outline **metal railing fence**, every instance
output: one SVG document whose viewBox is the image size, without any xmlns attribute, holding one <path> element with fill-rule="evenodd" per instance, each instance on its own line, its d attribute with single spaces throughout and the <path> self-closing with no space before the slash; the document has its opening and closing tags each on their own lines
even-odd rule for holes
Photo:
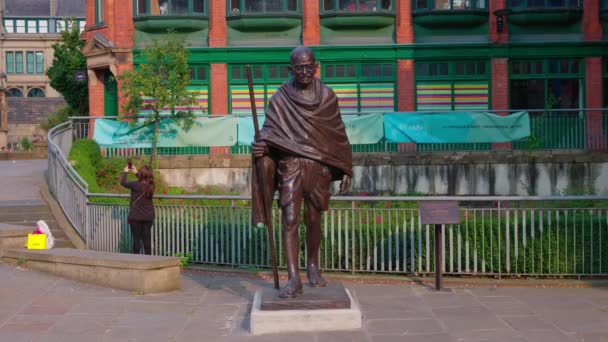
<svg viewBox="0 0 608 342">
<path fill-rule="evenodd" d="M 530 114 L 530 136 L 520 141 L 512 141 L 512 148 L 516 150 L 605 149 L 608 145 L 608 108 L 584 108 L 579 110 L 565 109 L 539 110 L 527 110 Z M 485 151 L 492 150 L 492 143 L 417 143 L 416 152 L 466 151 Z M 187 147 L 164 147 L 158 148 L 158 155 L 205 155 L 210 153 L 210 148 L 205 146 L 191 146 Z M 351 145 L 352 151 L 365 153 L 382 152 L 397 152 L 400 144 L 389 142 L 383 139 L 376 144 Z M 115 156 L 150 155 L 152 148 L 104 148 L 104 153 L 106 157 Z M 116 117 L 77 117 L 72 119 L 75 135 L 80 138 L 88 137 L 90 121 L 100 118 L 108 119 Z M 598 136 L 588 137 L 586 112 L 598 113 L 602 115 L 599 125 L 601 132 Z M 251 150 L 249 145 L 236 144 L 230 147 L 231 154 L 250 154 Z M 496 110 L 494 111 L 479 111 L 501 113 L 518 112 L 522 110 Z M 588 143 L 591 138 L 595 139 L 592 145 Z M 356 113 L 347 115 L 357 115 L 366 113 Z M 197 115 L 203 117 L 209 117 L 209 115 Z"/>
<path fill-rule="evenodd" d="M 426 274 L 434 272 L 433 227 L 421 224 L 417 203 L 430 200 L 459 201 L 461 208 L 461 224 L 443 226 L 444 271 L 449 274 L 496 275 L 608 275 L 608 196 L 500 197 L 428 197 L 334 197 L 329 211 L 323 214 L 321 227 L 323 238 L 320 252 L 321 268 L 334 271 Z M 248 196 L 158 195 L 156 199 L 157 217 L 153 227 L 153 255 L 191 254 L 193 262 L 250 267 L 268 267 L 269 253 L 265 229 L 251 224 L 251 211 Z M 82 130 L 68 122 L 49 131 L 49 165 L 47 181 L 52 192 L 70 221 L 91 249 L 114 252 L 129 252 L 132 238 L 127 222 L 128 204 L 127 195 L 89 193 L 87 185 L 66 160 L 64 153 Z M 284 266 L 280 228 L 274 229 L 279 266 Z M 306 259 L 305 229 L 301 226 L 302 268 Z M 280 209 L 274 208 L 273 213 L 274 227 L 281 227 Z"/>
</svg>

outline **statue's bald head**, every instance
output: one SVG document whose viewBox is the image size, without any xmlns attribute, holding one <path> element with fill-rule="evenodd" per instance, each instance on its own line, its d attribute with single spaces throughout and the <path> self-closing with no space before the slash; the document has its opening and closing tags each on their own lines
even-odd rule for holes
<svg viewBox="0 0 608 342">
<path fill-rule="evenodd" d="M 292 51 L 290 55 L 290 61 L 292 65 L 296 63 L 301 57 L 307 56 L 309 61 L 310 60 L 315 61 L 315 57 L 314 52 L 310 47 L 304 46 L 301 46 L 297 47 L 293 50 Z"/>
<path fill-rule="evenodd" d="M 308 47 L 300 46 L 293 50 L 290 56 L 290 64 L 289 69 L 293 76 L 297 86 L 305 88 L 309 87 L 313 82 L 318 65 L 316 64 L 314 53 L 312 49 Z"/>
</svg>

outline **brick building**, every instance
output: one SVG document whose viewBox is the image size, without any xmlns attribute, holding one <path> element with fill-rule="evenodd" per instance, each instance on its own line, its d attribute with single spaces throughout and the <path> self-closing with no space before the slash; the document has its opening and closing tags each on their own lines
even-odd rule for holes
<svg viewBox="0 0 608 342">
<path fill-rule="evenodd" d="M 213 114 L 248 112 L 244 65 L 252 64 L 257 98 L 267 100 L 287 76 L 288 53 L 297 45 L 313 46 L 321 65 L 319 76 L 338 94 L 343 112 L 435 111 L 523 109 L 573 109 L 554 115 L 577 116 L 586 121 L 588 145 L 602 135 L 602 113 L 598 111 L 579 112 L 580 108 L 598 108 L 607 106 L 608 54 L 608 0 L 253 0 L 87 0 L 85 37 L 89 71 L 90 113 L 95 116 L 114 115 L 119 111 L 120 89 L 111 75 L 117 75 L 138 63 L 137 52 L 150 38 L 163 38 L 167 29 L 173 29 L 189 43 L 193 87 L 201 91 L 200 102 Z M 260 101 L 258 110 L 262 113 L 264 104 Z"/>
<path fill-rule="evenodd" d="M 14 144 L 22 137 L 40 137 L 44 134 L 39 127 L 40 120 L 64 104 L 60 94 L 50 86 L 50 81 L 46 75 L 47 68 L 51 66 L 53 59 L 52 45 L 60 41 L 60 33 L 71 25 L 72 18 L 84 32 L 85 20 L 85 0 L 0 0 L 0 62 L 6 79 L 3 85 L 9 97 L 26 99 L 10 99 L 6 102 L 8 106 L 7 110 L 2 109 L 0 124 L 0 147 L 5 147 L 7 143 Z"/>
</svg>

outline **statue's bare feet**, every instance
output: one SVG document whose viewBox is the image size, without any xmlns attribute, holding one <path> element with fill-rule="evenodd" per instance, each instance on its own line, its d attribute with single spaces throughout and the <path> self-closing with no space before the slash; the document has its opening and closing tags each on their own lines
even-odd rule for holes
<svg viewBox="0 0 608 342">
<path fill-rule="evenodd" d="M 294 298 L 303 293 L 303 289 L 301 281 L 299 279 L 297 280 L 290 279 L 284 288 L 283 288 L 279 291 L 278 296 L 280 298 Z"/>
<path fill-rule="evenodd" d="M 322 277 L 320 271 L 319 271 L 317 266 L 313 265 L 309 265 L 307 268 L 307 276 L 309 281 L 309 285 L 312 287 L 324 287 L 327 285 L 327 281 Z"/>
</svg>

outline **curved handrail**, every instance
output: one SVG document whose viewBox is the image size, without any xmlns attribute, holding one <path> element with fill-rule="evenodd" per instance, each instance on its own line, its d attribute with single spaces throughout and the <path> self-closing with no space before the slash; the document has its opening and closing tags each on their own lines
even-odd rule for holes
<svg viewBox="0 0 608 342">
<path fill-rule="evenodd" d="M 47 138 L 49 149 L 53 148 L 57 155 L 59 155 L 59 160 L 62 165 L 72 179 L 81 190 L 86 194 L 88 194 L 88 184 L 79 174 L 68 161 L 66 157 L 61 149 L 53 140 L 58 134 L 70 129 L 72 125 L 72 119 L 56 126 L 49 130 L 47 134 Z"/>
</svg>

